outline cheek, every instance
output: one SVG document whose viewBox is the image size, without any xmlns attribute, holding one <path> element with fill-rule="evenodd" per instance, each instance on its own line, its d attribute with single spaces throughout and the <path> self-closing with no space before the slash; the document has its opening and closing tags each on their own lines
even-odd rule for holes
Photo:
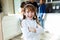
<svg viewBox="0 0 60 40">
<path fill-rule="evenodd" d="M 25 16 L 28 16 L 28 13 L 25 13 Z"/>
<path fill-rule="evenodd" d="M 28 16 L 34 16 L 34 13 L 29 13 Z"/>
<path fill-rule="evenodd" d="M 34 13 L 31 14 L 34 16 Z"/>
</svg>

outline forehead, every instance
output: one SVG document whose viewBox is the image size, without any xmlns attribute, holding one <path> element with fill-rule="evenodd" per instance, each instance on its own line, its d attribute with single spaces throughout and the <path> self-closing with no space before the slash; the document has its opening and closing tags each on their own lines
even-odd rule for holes
<svg viewBox="0 0 60 40">
<path fill-rule="evenodd" d="M 30 7 L 29 7 L 25 9 L 27 10 L 26 11 L 36 12 L 35 11 L 35 9 Z"/>
</svg>

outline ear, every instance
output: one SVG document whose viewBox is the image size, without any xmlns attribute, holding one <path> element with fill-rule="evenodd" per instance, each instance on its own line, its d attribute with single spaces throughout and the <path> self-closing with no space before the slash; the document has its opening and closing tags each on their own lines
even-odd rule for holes
<svg viewBox="0 0 60 40">
<path fill-rule="evenodd" d="M 36 18 L 36 16 L 33 17 Z"/>
</svg>

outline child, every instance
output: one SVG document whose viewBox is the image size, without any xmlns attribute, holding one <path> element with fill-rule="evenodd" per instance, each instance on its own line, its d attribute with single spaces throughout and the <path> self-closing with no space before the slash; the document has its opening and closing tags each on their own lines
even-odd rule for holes
<svg viewBox="0 0 60 40">
<path fill-rule="evenodd" d="M 23 18 L 24 10 L 24 6 L 27 4 L 24 2 L 22 2 L 20 6 L 20 17 L 21 15 L 20 19 L 22 20 Z"/>
<path fill-rule="evenodd" d="M 46 10 L 45 0 L 40 0 L 40 3 L 38 11 L 39 9 L 38 13 L 37 17 L 38 16 L 41 23 L 41 25 L 44 29 L 44 21 Z"/>
<path fill-rule="evenodd" d="M 23 36 L 24 38 L 22 39 L 27 40 L 40 40 L 40 34 L 43 33 L 43 29 L 42 28 L 37 20 L 36 11 L 35 7 L 31 4 L 27 4 L 26 6 L 25 4 L 24 11 L 25 11 L 24 15 L 25 15 L 23 19 L 21 25 L 22 23 L 21 31 L 22 29 Z"/>
</svg>

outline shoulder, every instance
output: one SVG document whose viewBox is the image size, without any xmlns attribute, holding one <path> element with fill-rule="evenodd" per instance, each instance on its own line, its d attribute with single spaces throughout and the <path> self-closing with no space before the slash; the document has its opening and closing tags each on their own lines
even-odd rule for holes
<svg viewBox="0 0 60 40">
<path fill-rule="evenodd" d="M 47 5 L 45 4 L 41 5 L 45 7 Z"/>
</svg>

